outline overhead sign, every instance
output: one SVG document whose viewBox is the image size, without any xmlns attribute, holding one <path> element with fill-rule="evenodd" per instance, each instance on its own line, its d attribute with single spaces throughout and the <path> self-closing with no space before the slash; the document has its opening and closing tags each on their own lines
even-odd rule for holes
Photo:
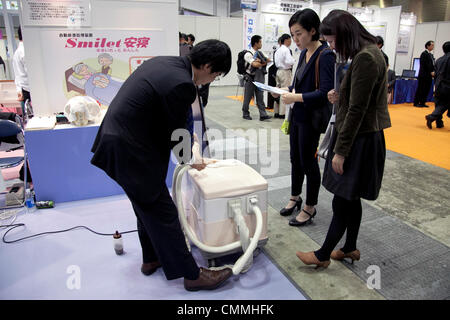
<svg viewBox="0 0 450 320">
<path fill-rule="evenodd" d="M 257 0 L 241 0 L 241 9 L 251 9 L 256 10 L 257 8 Z"/>
<path fill-rule="evenodd" d="M 302 9 L 310 8 L 316 11 L 319 9 L 320 11 L 320 5 L 316 6 L 313 2 L 309 1 L 301 1 L 273 0 L 263 0 L 261 4 L 261 12 L 274 13 L 279 13 L 292 14 L 299 10 L 304 10 Z"/>
</svg>

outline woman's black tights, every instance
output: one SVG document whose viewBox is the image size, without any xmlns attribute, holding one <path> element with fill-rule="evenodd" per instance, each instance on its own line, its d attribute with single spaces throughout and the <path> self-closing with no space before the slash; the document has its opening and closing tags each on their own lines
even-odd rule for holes
<svg viewBox="0 0 450 320">
<path fill-rule="evenodd" d="M 356 244 L 361 221 L 362 214 L 361 199 L 353 200 L 347 200 L 341 197 L 335 195 L 332 202 L 333 216 L 326 238 L 322 246 L 315 254 L 319 261 L 325 261 L 330 259 L 331 253 L 339 242 L 344 234 L 345 231 L 347 231 L 345 246 L 340 250 L 346 253 L 356 250 Z"/>
</svg>

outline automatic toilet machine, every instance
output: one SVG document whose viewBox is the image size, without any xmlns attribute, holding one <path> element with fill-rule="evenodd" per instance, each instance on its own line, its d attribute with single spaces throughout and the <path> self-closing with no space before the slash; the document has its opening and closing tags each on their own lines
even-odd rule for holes
<svg viewBox="0 0 450 320">
<path fill-rule="evenodd" d="M 267 241 L 267 209 L 268 183 L 259 173 L 243 162 L 233 159 L 221 160 L 207 165 L 205 169 L 200 171 L 193 169 L 188 165 L 178 165 L 173 175 L 172 196 L 178 207 L 180 222 L 186 236 L 188 245 L 190 241 L 199 248 L 204 258 L 208 259 L 209 267 L 215 267 L 215 258 L 238 252 L 243 252 L 242 256 L 236 261 L 232 269 L 234 275 L 247 271 L 251 267 L 254 255 Z"/>
</svg>

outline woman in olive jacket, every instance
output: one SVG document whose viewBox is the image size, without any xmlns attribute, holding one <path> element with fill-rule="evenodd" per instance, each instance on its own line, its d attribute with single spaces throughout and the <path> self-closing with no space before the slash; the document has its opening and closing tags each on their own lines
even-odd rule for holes
<svg viewBox="0 0 450 320">
<path fill-rule="evenodd" d="M 325 240 L 321 248 L 314 252 L 296 252 L 297 256 L 304 264 L 327 268 L 331 258 L 339 261 L 349 257 L 352 261 L 360 259 L 360 253 L 356 245 L 362 214 L 361 199 L 374 200 L 378 197 L 383 175 L 386 150 L 383 130 L 391 126 L 387 105 L 387 71 L 383 55 L 376 45 L 376 38 L 366 31 L 355 17 L 343 10 L 332 10 L 322 22 L 320 31 L 342 60 L 352 60 L 340 87 L 339 94 L 333 90 L 329 92 L 328 97 L 331 103 L 339 102 L 336 106 L 336 116 L 335 131 L 331 141 L 325 166 L 322 184 L 329 191 L 334 194 L 332 205 L 333 217 Z M 347 235 L 344 247 L 338 250 L 333 250 L 346 231 Z"/>
</svg>

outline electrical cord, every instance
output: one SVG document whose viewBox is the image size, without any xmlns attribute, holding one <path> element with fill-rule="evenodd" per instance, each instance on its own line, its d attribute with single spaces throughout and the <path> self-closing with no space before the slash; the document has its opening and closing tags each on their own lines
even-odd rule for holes
<svg viewBox="0 0 450 320">
<path fill-rule="evenodd" d="M 14 240 L 9 241 L 5 239 L 7 234 L 14 229 L 20 227 L 25 226 L 25 224 L 23 223 L 16 223 L 18 224 L 1 225 L 0 228 L 2 228 L 11 227 L 5 233 L 2 238 L 3 242 L 8 244 L 17 242 L 36 237 L 43 235 L 61 233 L 71 231 L 78 228 L 83 228 L 88 230 L 95 234 L 103 236 L 112 236 L 115 234 L 113 233 L 103 233 L 97 232 L 85 226 L 77 226 L 67 229 L 55 231 L 44 232 L 37 234 Z M 122 232 L 119 234 L 125 234 L 135 232 L 137 232 L 137 230 L 131 230 L 129 231 Z"/>
</svg>

